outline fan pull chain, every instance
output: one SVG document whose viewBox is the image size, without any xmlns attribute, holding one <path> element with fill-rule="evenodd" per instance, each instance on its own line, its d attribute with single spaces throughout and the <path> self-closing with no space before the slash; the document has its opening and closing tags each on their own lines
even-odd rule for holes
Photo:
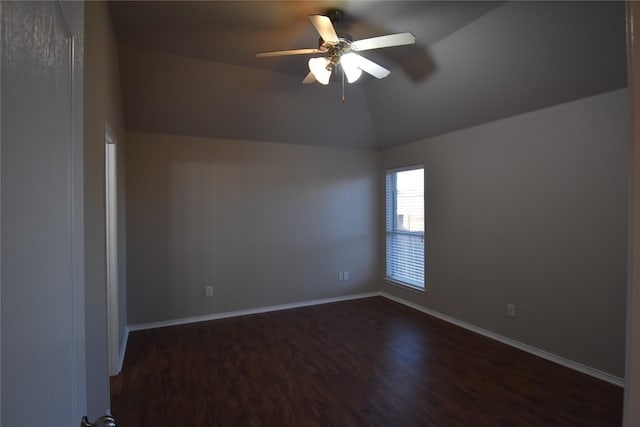
<svg viewBox="0 0 640 427">
<path fill-rule="evenodd" d="M 345 85 L 344 84 L 345 74 L 343 66 L 341 64 L 342 74 L 342 95 L 341 102 L 344 103 L 345 103 L 346 100 L 344 92 Z"/>
</svg>

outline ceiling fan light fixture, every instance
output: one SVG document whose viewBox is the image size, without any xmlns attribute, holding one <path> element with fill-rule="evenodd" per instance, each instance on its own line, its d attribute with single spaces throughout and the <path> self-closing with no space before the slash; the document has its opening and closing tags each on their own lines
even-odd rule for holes
<svg viewBox="0 0 640 427">
<path fill-rule="evenodd" d="M 415 44 L 415 36 L 409 32 L 398 33 L 362 39 L 354 41 L 347 33 L 338 33 L 334 25 L 344 13 L 340 10 L 330 11 L 327 15 L 310 15 L 309 19 L 320 36 L 317 48 L 295 49 L 256 53 L 256 57 L 271 57 L 306 54 L 315 54 L 326 55 L 309 59 L 308 64 L 310 71 L 301 83 L 306 84 L 316 81 L 324 85 L 329 85 L 332 71 L 340 66 L 342 70 L 343 103 L 345 78 L 350 84 L 356 82 L 364 72 L 378 79 L 386 78 L 391 71 L 359 54 L 358 52 L 410 44 Z"/>
<path fill-rule="evenodd" d="M 353 83 L 359 79 L 362 74 L 362 70 L 357 66 L 357 56 L 354 52 L 350 52 L 343 55 L 340 59 L 340 63 L 345 74 L 347 79 L 348 83 Z"/>
<path fill-rule="evenodd" d="M 309 59 L 308 63 L 310 71 L 311 71 L 318 82 L 324 85 L 328 85 L 330 79 L 331 73 L 330 60 L 324 57 L 317 57 Z"/>
</svg>

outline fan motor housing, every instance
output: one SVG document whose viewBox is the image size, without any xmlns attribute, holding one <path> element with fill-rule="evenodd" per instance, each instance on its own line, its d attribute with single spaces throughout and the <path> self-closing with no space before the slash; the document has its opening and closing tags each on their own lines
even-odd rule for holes
<svg viewBox="0 0 640 427">
<path fill-rule="evenodd" d="M 353 39 L 350 34 L 340 32 L 336 32 L 337 36 L 338 34 L 339 44 L 344 46 L 348 46 L 352 43 Z M 329 43 L 325 42 L 323 38 L 319 36 L 318 43 L 319 48 L 329 48 L 329 46 L 334 46 Z"/>
</svg>

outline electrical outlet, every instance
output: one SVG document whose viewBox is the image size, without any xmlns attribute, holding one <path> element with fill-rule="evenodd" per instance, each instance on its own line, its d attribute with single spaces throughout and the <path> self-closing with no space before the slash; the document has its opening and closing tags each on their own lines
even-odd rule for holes
<svg viewBox="0 0 640 427">
<path fill-rule="evenodd" d="M 349 280 L 349 272 L 344 272 L 343 274 L 343 278 L 345 281 Z"/>
<path fill-rule="evenodd" d="M 513 304 L 507 304 L 507 316 L 514 318 L 515 318 L 516 314 L 515 309 L 515 305 Z"/>
<path fill-rule="evenodd" d="M 205 296 L 208 297 L 214 296 L 213 295 L 213 287 L 211 286 L 206 286 L 205 289 Z"/>
<path fill-rule="evenodd" d="M 339 272 L 338 275 L 339 281 L 343 281 L 344 279 L 344 274 L 343 272 Z"/>
</svg>

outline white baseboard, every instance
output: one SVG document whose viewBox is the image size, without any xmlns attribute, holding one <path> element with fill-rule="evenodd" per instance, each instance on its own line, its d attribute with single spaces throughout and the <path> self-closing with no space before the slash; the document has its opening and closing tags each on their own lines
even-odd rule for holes
<svg viewBox="0 0 640 427">
<path fill-rule="evenodd" d="M 384 292 L 380 292 L 381 296 L 442 320 L 518 349 L 571 369 L 578 371 L 617 386 L 624 387 L 624 379 L 599 370 L 573 361 L 512 339 L 495 333 L 473 325 L 406 300 Z"/>
<path fill-rule="evenodd" d="M 132 325 L 128 327 L 128 331 L 134 331 L 180 325 L 199 322 L 240 316 L 256 314 L 289 309 L 329 303 L 350 300 L 372 297 L 376 296 L 380 296 L 380 292 L 368 292 L 343 296 L 312 300 L 273 306 L 262 307 L 228 312 L 211 314 L 163 321 Z"/>
<path fill-rule="evenodd" d="M 120 373 L 122 370 L 123 365 L 127 346 L 128 342 L 129 332 L 130 331 L 129 327 L 125 327 L 125 333 L 122 341 L 120 345 L 119 357 L 117 369 L 117 373 L 116 375 Z"/>
</svg>

